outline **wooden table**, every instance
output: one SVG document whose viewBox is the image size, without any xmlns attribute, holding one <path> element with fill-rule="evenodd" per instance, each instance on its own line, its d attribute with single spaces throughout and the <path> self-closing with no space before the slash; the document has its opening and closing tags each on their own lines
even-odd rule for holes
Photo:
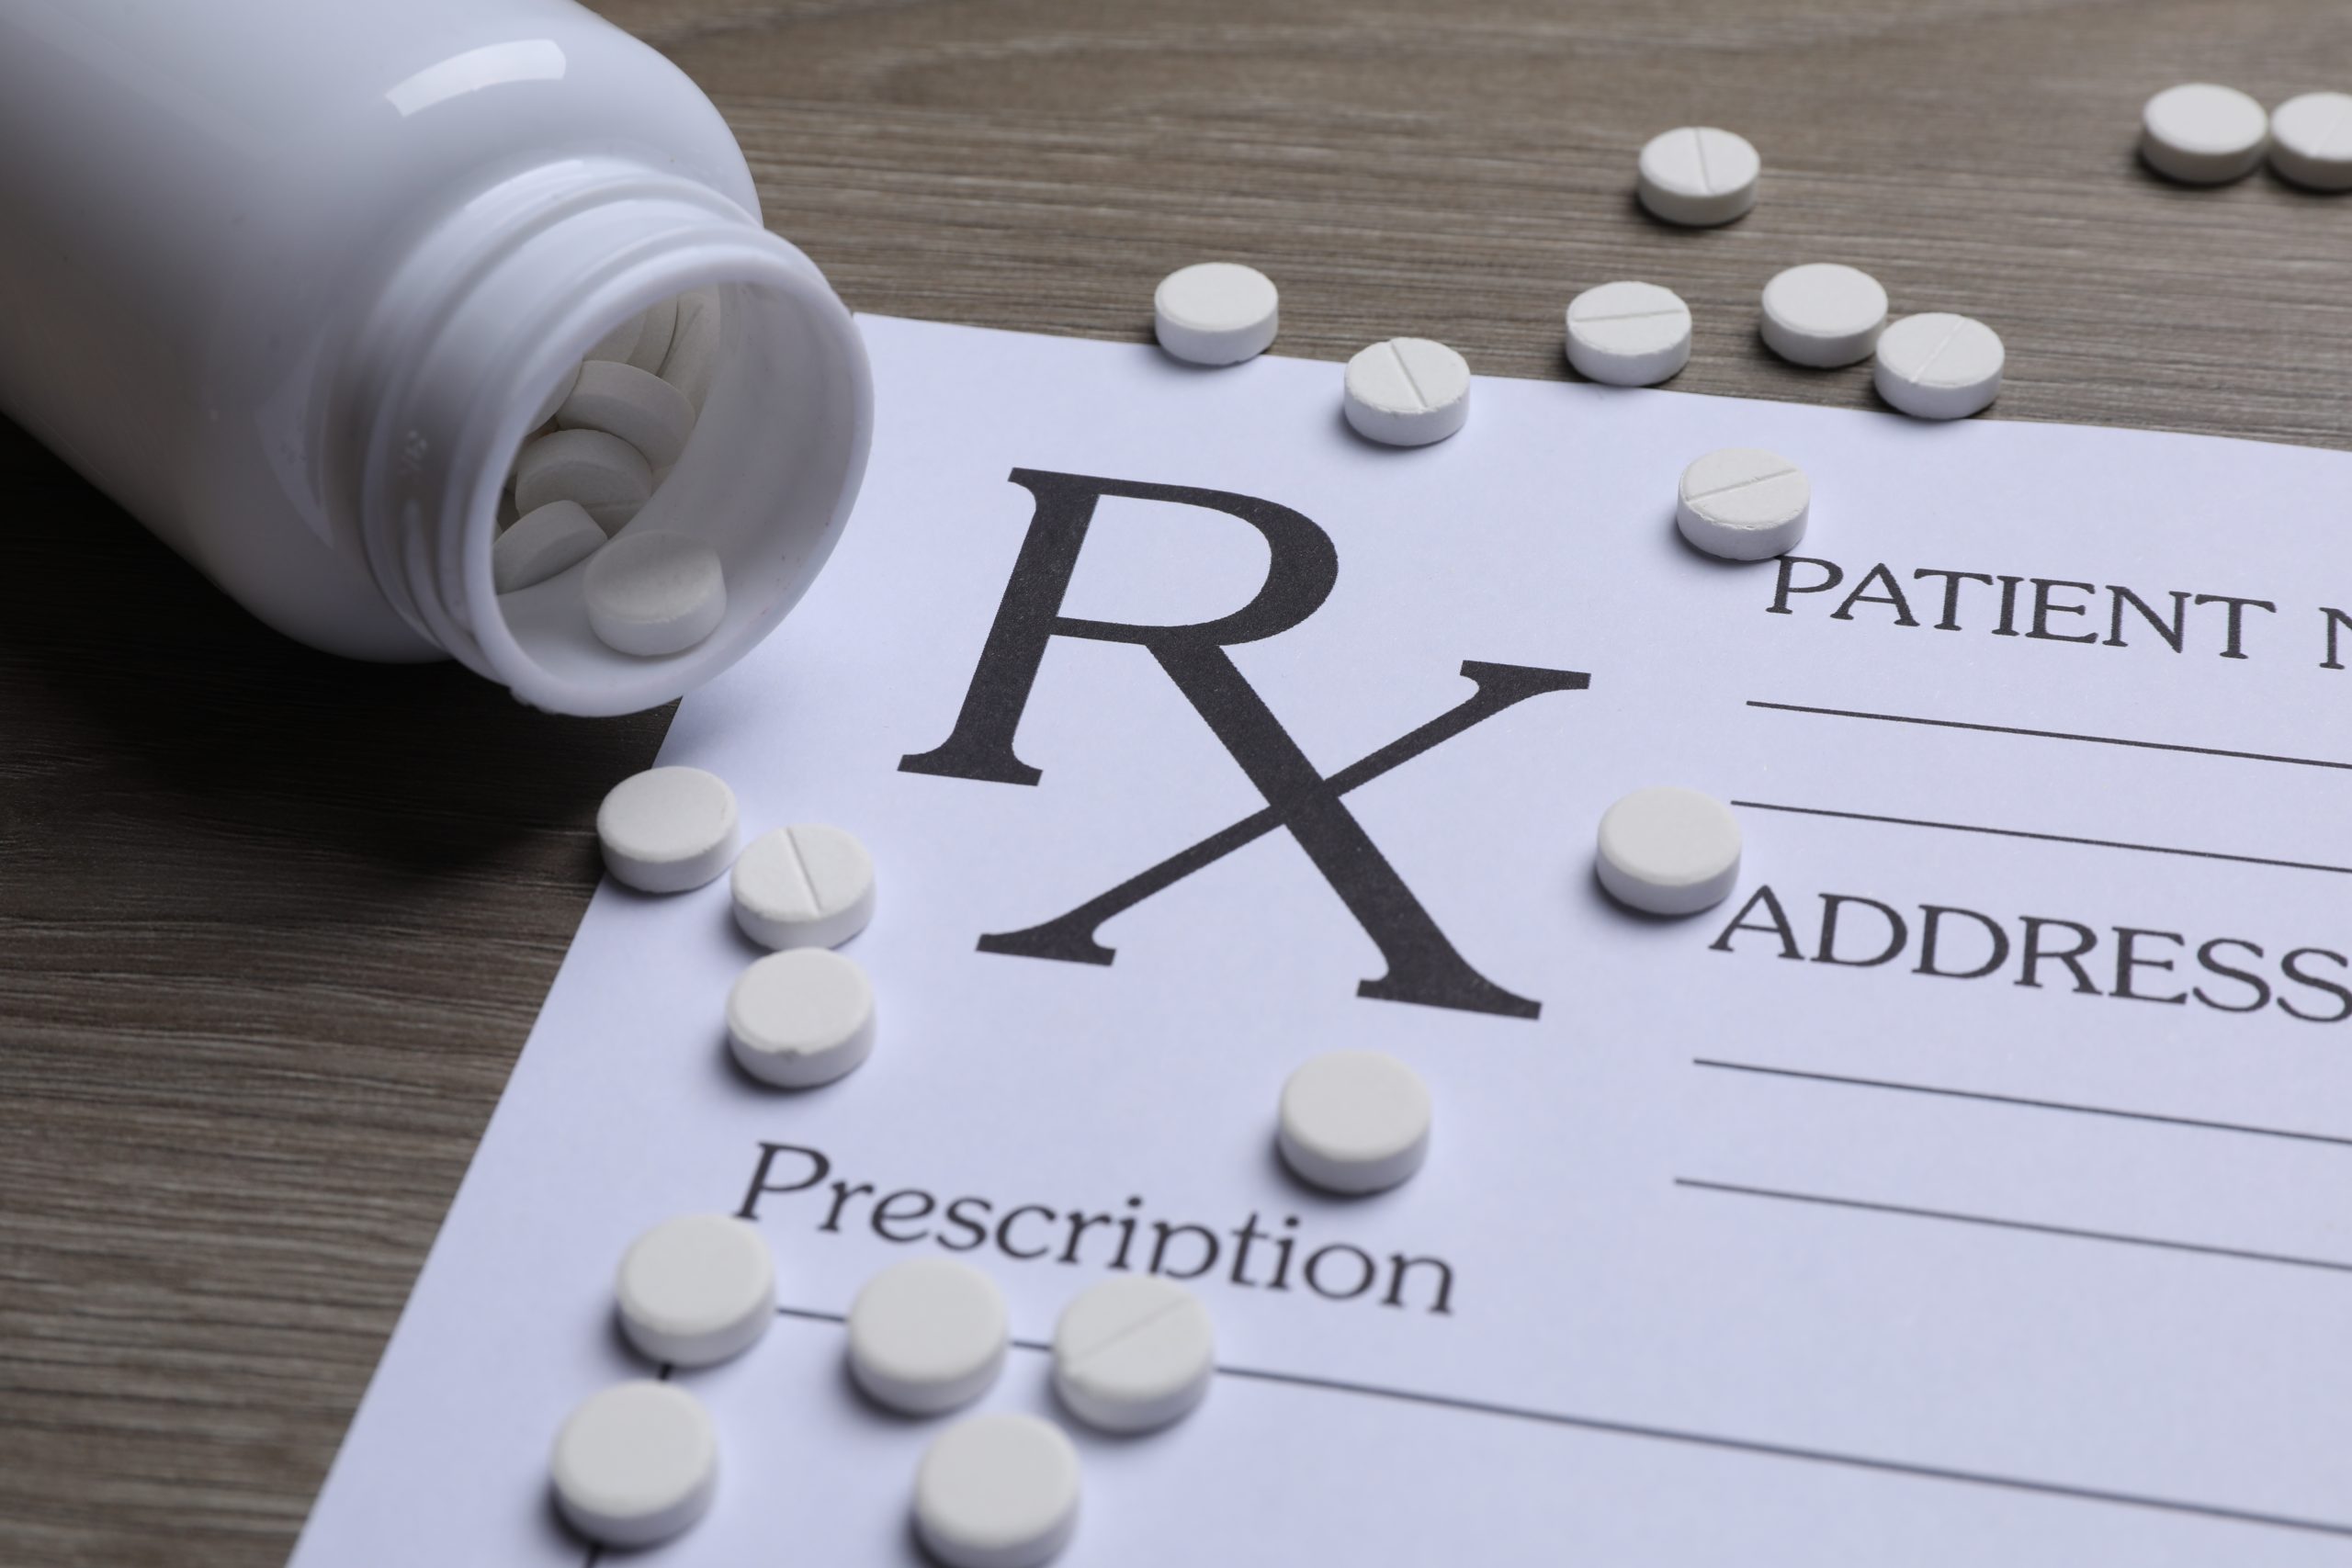
<svg viewBox="0 0 2352 1568">
<path fill-rule="evenodd" d="M 1591 282 L 1641 276 L 1679 290 L 1699 323 L 1683 389 L 1872 407 L 1867 368 L 1804 372 L 1775 362 L 1756 339 L 1757 291 L 1777 268 L 1814 258 L 1856 263 L 1887 284 L 1898 311 L 1954 309 L 1993 322 L 2011 351 L 1996 418 L 2093 422 L 2352 446 L 2352 198 L 2300 195 L 2265 174 L 2218 191 L 2167 186 L 2133 159 L 2139 104 L 2180 79 L 2226 81 L 2269 103 L 2313 87 L 2352 88 L 2352 31 L 2340 0 L 1734 0 L 1617 6 L 1519 0 L 915 3 L 911 0 L 607 0 L 607 13 L 670 54 L 713 94 L 752 156 L 773 226 L 803 244 L 856 309 L 1055 333 L 1140 340 L 1159 275 L 1206 256 L 1253 262 L 1283 287 L 1283 353 L 1336 360 L 1385 334 L 1442 337 L 1486 373 L 1558 378 L 1564 302 Z M 341 664 L 268 634 L 20 432 L 0 426 L 0 1556 L 26 1564 L 266 1564 L 287 1553 L 594 883 L 592 811 L 604 788 L 652 756 L 668 713 L 597 723 L 533 715 L 469 673 Z M 1725 231 L 1672 231 L 1644 218 L 1630 197 L 1634 150 L 1653 131 L 1688 121 L 1735 127 L 1758 143 L 1768 167 L 1762 205 Z"/>
</svg>

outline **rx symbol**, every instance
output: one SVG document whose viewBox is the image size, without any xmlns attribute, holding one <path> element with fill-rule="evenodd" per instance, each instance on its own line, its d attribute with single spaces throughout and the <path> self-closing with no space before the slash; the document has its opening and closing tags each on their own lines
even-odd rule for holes
<svg viewBox="0 0 2352 1568">
<path fill-rule="evenodd" d="M 1148 651 L 1264 797 L 1265 806 L 1046 922 L 979 938 L 980 952 L 1110 965 L 1115 953 L 1095 935 L 1101 923 L 1279 828 L 1290 833 L 1387 962 L 1386 974 L 1359 983 L 1359 996 L 1533 1020 L 1541 1005 L 1488 981 L 1464 960 L 1346 806 L 1347 794 L 1532 696 L 1588 687 L 1586 673 L 1467 660 L 1460 669 L 1476 689 L 1453 707 L 1329 775 L 1320 774 L 1234 664 L 1227 649 L 1291 630 L 1323 604 L 1337 581 L 1337 551 L 1328 534 L 1299 512 L 1258 498 L 1207 490 L 1015 468 L 1009 477 L 1035 499 L 1031 523 L 952 733 L 934 750 L 901 759 L 901 772 L 1034 786 L 1043 775 L 1014 754 L 1013 739 L 1048 644 L 1055 636 L 1137 645 Z M 1178 626 L 1131 625 L 1064 616 L 1060 608 L 1098 501 L 1106 495 L 1221 511 L 1258 529 L 1271 550 L 1266 581 L 1250 604 L 1220 619 Z"/>
</svg>

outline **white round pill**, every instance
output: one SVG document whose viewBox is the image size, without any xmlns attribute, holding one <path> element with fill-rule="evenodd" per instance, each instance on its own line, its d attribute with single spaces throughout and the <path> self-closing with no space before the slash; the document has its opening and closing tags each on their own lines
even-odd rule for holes
<svg viewBox="0 0 2352 1568">
<path fill-rule="evenodd" d="M 1253 268 L 1235 263 L 1213 262 L 1184 266 L 1163 279 L 1155 292 L 1155 333 L 1162 349 L 1177 358 L 1202 366 L 1224 366 L 1242 362 L 1265 351 L 1278 332 L 1278 290 L 1269 277 Z"/>
<path fill-rule="evenodd" d="M 848 959 L 821 948 L 798 948 L 771 954 L 750 964 L 730 989 L 725 1014 L 734 1059 L 752 1076 L 781 1088 L 802 1089 L 830 1083 L 854 1069 L 870 1055 L 876 1032 L 872 988 L 860 967 Z"/>
<path fill-rule="evenodd" d="M 943 1431 L 925 1452 L 917 1473 L 914 1510 L 918 1537 L 933 1558 L 947 1568 L 1040 1568 L 1061 1551 L 1075 1534 L 1080 1503 L 1080 1471 L 1077 1451 L 1057 1427 L 1032 1416 L 991 1412 L 968 1417 Z"/>
<path fill-rule="evenodd" d="M 1634 791 L 1614 803 L 1602 816 L 1598 833 L 1597 872 L 1603 887 L 1620 902 L 1645 912 L 1668 916 L 1690 914 L 1719 903 L 1733 889 L 1740 866 L 1741 837 L 1736 819 L 1724 804 L 1701 792 L 1675 786 L 1652 786 Z"/>
<path fill-rule="evenodd" d="M 1783 554 L 1802 540 L 1808 523 L 1810 491 L 1808 477 L 1795 465 L 1773 453 L 1756 448 L 1726 448 L 1705 454 L 1685 468 L 1679 485 L 1676 519 L 1679 531 L 1694 547 L 1724 559 L 1750 561 Z"/>
<path fill-rule="evenodd" d="M 1424 1083 L 1408 1066 L 1391 1055 L 1369 1050 L 1338 1050 L 1315 1057 L 1293 1072 L 1280 1096 L 1278 1145 L 1284 1161 L 1298 1177 L 1316 1187 L 1341 1194 L 1369 1193 L 1396 1186 L 1416 1173 L 1426 1156 L 1431 1124 L 1431 1100 Z"/>
<path fill-rule="evenodd" d="M 1685 302 L 1669 289 L 1645 282 L 1618 280 L 1585 290 L 1573 298 L 1566 312 L 1566 355 L 1577 372 L 1596 382 L 1619 386 L 1651 386 L 1672 377 L 1688 364 L 1691 344 L 1691 315 Z"/>
<path fill-rule="evenodd" d="M 559 430 L 526 444 L 517 456 L 514 471 L 516 506 L 525 514 L 557 500 L 571 500 L 582 505 L 609 536 L 632 518 L 652 492 L 651 472 L 643 456 L 631 445 L 600 430 Z"/>
<path fill-rule="evenodd" d="M 2314 191 L 2335 192 L 2352 189 L 2352 95 L 2339 92 L 2315 92 L 2293 97 L 2279 106 L 2271 115 L 2269 157 L 2273 168 L 2284 178 Z"/>
<path fill-rule="evenodd" d="M 1899 411 L 1918 418 L 1945 420 L 1967 417 L 1987 406 L 1999 392 L 2006 353 L 1999 336 L 1979 321 L 1950 313 L 1928 313 L 1902 318 L 1883 330 L 1875 352 L 1874 384 L 1882 399 Z"/>
<path fill-rule="evenodd" d="M 1638 197 L 1645 208 L 1660 220 L 1679 225 L 1705 227 L 1724 224 L 1745 214 L 1756 204 L 1761 161 L 1754 146 L 1736 133 L 1710 127 L 1684 127 L 1660 133 L 1645 145 L 1638 157 Z"/>
<path fill-rule="evenodd" d="M 1165 1427 L 1192 1411 L 1206 1394 L 1215 1374 L 1214 1329 L 1206 1307 L 1194 1293 L 1170 1279 L 1129 1274 L 1105 1280 L 1080 1292 L 1062 1313 L 1053 1335 L 1053 1386 L 1066 1408 L 1091 1427 L 1114 1433 L 1136 1433 Z"/>
<path fill-rule="evenodd" d="M 682 1367 L 704 1367 L 732 1358 L 758 1341 L 775 1318 L 776 1303 L 773 1258 L 764 1238 L 751 1223 L 719 1213 L 686 1214 L 662 1223 L 639 1235 L 625 1254 L 617 1270 L 616 1299 L 624 1335 L 648 1359 Z"/>
<path fill-rule="evenodd" d="M 492 587 L 501 594 L 533 586 L 571 568 L 605 547 L 607 536 L 582 506 L 568 499 L 546 503 L 510 524 L 492 544 Z"/>
<path fill-rule="evenodd" d="M 1815 368 L 1851 365 L 1870 356 L 1888 316 L 1888 294 L 1876 279 L 1856 268 L 1839 264 L 1819 263 L 1797 265 L 1775 275 L 1762 292 L 1762 338 L 1774 353 L 1792 363 Z"/>
<path fill-rule="evenodd" d="M 643 1379 L 619 1384 L 594 1393 L 573 1409 L 558 1434 L 549 1468 L 559 1510 L 574 1530 L 601 1545 L 626 1548 L 651 1545 L 680 1534 L 705 1515 L 715 1494 L 718 1461 L 715 1431 L 702 1405 L 683 1388 Z"/>
<path fill-rule="evenodd" d="M 683 652 L 701 643 L 723 620 L 728 604 L 724 570 L 717 551 L 691 536 L 673 531 L 650 529 L 618 536 L 593 557 L 584 575 L 583 592 L 591 627 L 599 639 L 617 651 L 639 657 L 655 657 Z"/>
<path fill-rule="evenodd" d="M 2144 106 L 2141 152 L 2147 163 L 2158 172 L 2182 183 L 2199 185 L 2224 184 L 2250 173 L 2261 161 L 2269 132 L 2269 118 L 2257 101 L 2234 88 L 2197 82 L 2175 86 L 2154 95 Z"/>
<path fill-rule="evenodd" d="M 797 824 L 767 832 L 746 847 L 735 863 L 730 882 L 736 923 L 747 937 L 771 949 L 836 946 L 856 935 L 869 922 L 876 904 L 875 865 L 860 840 L 843 829 L 820 824 Z"/>
<path fill-rule="evenodd" d="M 616 880 L 644 892 L 673 893 L 705 886 L 726 869 L 736 854 L 739 829 L 738 807 L 730 788 L 714 774 L 693 767 L 667 766 L 641 772 L 616 785 L 605 796 L 597 814 L 596 826 L 606 868 Z"/>
<path fill-rule="evenodd" d="M 628 443 L 640 453 L 651 469 L 665 468 L 677 461 L 696 423 L 694 406 L 684 392 L 658 376 L 626 363 L 590 360 L 582 366 L 571 389 L 554 414 L 560 428 L 601 430 Z"/>
<path fill-rule="evenodd" d="M 944 1258 L 916 1258 L 894 1265 L 876 1275 L 859 1291 L 847 1316 L 849 1364 L 855 1382 L 878 1404 L 907 1415 L 934 1415 L 968 1404 L 995 1382 L 1005 1360 L 1009 1343 L 1009 1314 L 1001 1292 L 989 1278 L 967 1263 Z"/>
<path fill-rule="evenodd" d="M 1350 425 L 1367 439 L 1391 446 L 1422 446 L 1442 440 L 1461 429 L 1468 412 L 1471 376 L 1464 358 L 1446 345 L 1426 339 L 1396 338 L 1375 344 L 1359 352 L 1345 367 L 1343 412 Z"/>
</svg>

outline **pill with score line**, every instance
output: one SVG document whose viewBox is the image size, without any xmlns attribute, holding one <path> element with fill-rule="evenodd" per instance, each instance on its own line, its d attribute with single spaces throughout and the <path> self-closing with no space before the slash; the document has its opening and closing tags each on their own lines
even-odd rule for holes
<svg viewBox="0 0 2352 1568">
<path fill-rule="evenodd" d="M 1936 312 L 1905 317 L 1883 329 L 1876 347 L 1873 378 L 1878 394 L 1891 406 L 1917 419 L 1944 420 L 1965 418 L 1984 409 L 1998 395 L 2005 367 L 2005 348 L 1999 336 L 1982 321 L 1951 313 Z"/>
<path fill-rule="evenodd" d="M 1581 291 L 1566 307 L 1566 355 L 1573 367 L 1589 379 L 1609 385 L 1634 387 L 1653 386 L 1672 377 L 1687 365 L 1691 348 L 1692 319 L 1687 304 L 1670 289 L 1640 281 L 1615 281 Z"/>
<path fill-rule="evenodd" d="M 1138 1433 L 1164 1427 L 1191 1412 L 1205 1396 L 1216 1374 L 1214 1332 L 1207 1308 L 1193 1292 L 1175 1281 L 1155 1276 L 1135 1275 L 1107 1279 L 1089 1287 L 1069 1303 L 1056 1324 L 1052 1343 L 1054 1389 L 1064 1406 L 1091 1427 L 1116 1433 Z"/>
<path fill-rule="evenodd" d="M 1461 355 L 1444 344 L 1428 339 L 1396 338 L 1372 344 L 1352 356 L 1345 369 L 1343 408 L 1348 423 L 1364 438 L 1389 446 L 1418 446 L 1442 441 L 1460 431 L 1466 420 L 1473 378 Z"/>
<path fill-rule="evenodd" d="M 1679 532 L 1694 547 L 1726 560 L 1751 561 L 1783 554 L 1803 540 L 1809 520 L 1810 483 L 1803 470 L 1784 457 L 1758 448 L 1726 448 L 1703 455 L 1687 466 L 1679 482 L 1676 518 Z"/>
<path fill-rule="evenodd" d="M 1688 227 L 1714 227 L 1746 215 L 1756 204 L 1761 171 L 1760 158 L 1753 145 L 1736 133 L 1713 127 L 1684 127 L 1660 133 L 1644 145 L 1637 161 L 1637 194 L 1642 206 L 1663 221 Z"/>
</svg>

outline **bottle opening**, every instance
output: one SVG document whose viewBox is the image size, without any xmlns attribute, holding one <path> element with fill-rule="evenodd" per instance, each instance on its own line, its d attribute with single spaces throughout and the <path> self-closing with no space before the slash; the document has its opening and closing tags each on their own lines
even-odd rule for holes
<svg viewBox="0 0 2352 1568">
<path fill-rule="evenodd" d="M 806 590 L 831 550 L 864 460 L 862 422 L 847 418 L 845 390 L 859 381 L 833 333 L 819 332 L 799 302 L 770 287 L 738 281 L 707 283 L 618 315 L 589 314 L 565 342 L 561 367 L 533 383 L 506 467 L 468 528 L 469 580 L 491 573 L 490 615 L 476 592 L 468 616 L 489 659 L 525 700 L 573 711 L 633 711 L 688 690 L 759 642 Z M 523 585 L 497 591 L 502 540 L 508 563 L 521 563 L 584 513 L 606 536 L 553 547 L 555 562 L 581 548 L 591 552 Z M 571 501 L 569 516 L 536 521 L 530 537 L 505 538 L 522 520 L 523 503 Z M 665 330 L 668 341 L 617 359 L 596 359 L 634 324 L 648 339 Z M 665 449 L 679 408 L 690 412 L 682 449 Z M 694 570 L 702 563 L 690 544 L 706 547 L 717 563 L 716 582 Z M 649 489 L 641 503 L 628 498 L 640 468 Z"/>
<path fill-rule="evenodd" d="M 580 202 L 538 203 L 526 221 L 498 221 L 489 243 L 451 243 L 452 259 L 428 255 L 385 337 L 392 365 L 373 419 L 361 509 L 370 562 L 389 598 L 431 640 L 537 707 L 587 716 L 641 711 L 690 691 L 759 643 L 808 588 L 840 536 L 862 479 L 871 431 L 870 376 L 853 320 L 808 260 L 721 198 L 664 180 L 620 186 L 606 179 Z M 526 547 L 549 527 L 524 515 L 558 502 L 571 539 L 549 554 Z"/>
</svg>

